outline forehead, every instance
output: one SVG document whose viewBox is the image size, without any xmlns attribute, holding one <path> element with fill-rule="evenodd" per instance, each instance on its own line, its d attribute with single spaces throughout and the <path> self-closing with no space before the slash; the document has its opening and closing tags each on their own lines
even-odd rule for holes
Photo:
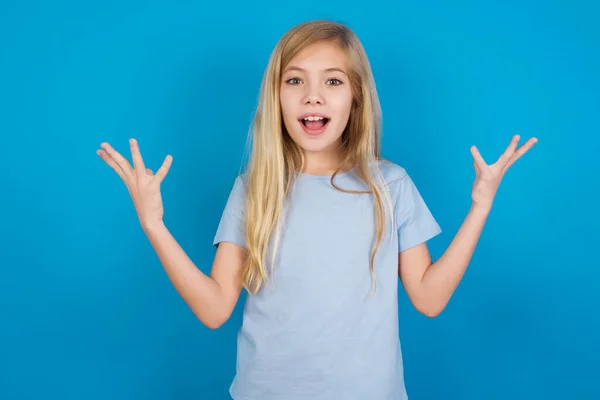
<svg viewBox="0 0 600 400">
<path fill-rule="evenodd" d="M 340 48 L 337 44 L 329 42 L 319 42 L 306 47 L 297 54 L 295 56 L 290 62 L 286 69 L 296 67 L 307 70 L 325 70 L 333 68 L 338 68 L 346 70 L 347 66 L 347 62 L 345 53 Z"/>
</svg>

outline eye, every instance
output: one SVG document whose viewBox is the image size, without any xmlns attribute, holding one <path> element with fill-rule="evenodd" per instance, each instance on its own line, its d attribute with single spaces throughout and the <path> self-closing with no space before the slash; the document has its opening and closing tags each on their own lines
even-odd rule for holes
<svg viewBox="0 0 600 400">
<path fill-rule="evenodd" d="M 336 86 L 342 84 L 342 83 L 339 79 L 333 78 L 331 79 L 329 79 L 328 82 L 335 82 L 331 85 Z"/>
<path fill-rule="evenodd" d="M 289 84 L 295 85 L 300 83 L 300 79 L 296 77 L 294 77 L 289 79 L 285 82 Z"/>
</svg>

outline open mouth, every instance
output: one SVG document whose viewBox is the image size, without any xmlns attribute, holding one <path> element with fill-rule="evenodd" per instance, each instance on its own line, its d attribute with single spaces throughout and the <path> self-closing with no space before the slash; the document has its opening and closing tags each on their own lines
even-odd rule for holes
<svg viewBox="0 0 600 400">
<path fill-rule="evenodd" d="M 306 127 L 310 129 L 319 129 L 326 125 L 329 121 L 329 119 L 327 118 L 323 118 L 314 120 L 306 119 L 301 119 L 300 122 Z"/>
<path fill-rule="evenodd" d="M 306 133 L 314 135 L 319 134 L 324 132 L 326 127 L 330 120 L 330 119 L 326 117 L 316 116 L 310 116 L 299 119 L 299 121 L 302 125 Z"/>
</svg>

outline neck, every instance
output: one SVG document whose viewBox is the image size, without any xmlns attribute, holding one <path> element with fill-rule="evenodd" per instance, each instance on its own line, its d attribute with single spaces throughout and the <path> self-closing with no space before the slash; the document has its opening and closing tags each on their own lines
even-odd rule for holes
<svg viewBox="0 0 600 400">
<path fill-rule="evenodd" d="M 342 173 L 351 168 L 350 162 L 342 166 L 343 156 L 339 153 L 333 153 L 322 152 L 314 153 L 304 152 L 305 162 L 303 173 L 311 175 L 331 175 L 336 170 L 341 167 Z"/>
</svg>

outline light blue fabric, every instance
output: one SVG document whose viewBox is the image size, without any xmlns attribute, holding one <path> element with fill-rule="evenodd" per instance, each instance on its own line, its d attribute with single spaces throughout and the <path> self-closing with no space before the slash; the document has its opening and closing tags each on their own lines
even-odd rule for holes
<svg viewBox="0 0 600 400">
<path fill-rule="evenodd" d="M 398 252 L 422 243 L 437 235 L 441 230 L 405 169 L 388 160 L 373 164 L 379 167 L 394 204 L 395 227 L 389 226 L 376 258 L 377 289 L 373 296 L 369 260 L 375 236 L 374 203 L 371 195 L 342 193 L 330 185 L 330 177 L 301 174 L 285 205 L 285 223 L 271 282 L 256 296 L 248 295 L 245 303 L 243 321 L 238 337 L 237 373 L 230 387 L 230 393 L 234 400 L 338 400 L 407 400 L 398 327 Z M 243 232 L 244 174 L 236 178 L 214 239 L 214 245 L 226 241 L 245 246 Z M 366 189 L 352 170 L 336 177 L 336 183 L 344 189 Z"/>
</svg>

